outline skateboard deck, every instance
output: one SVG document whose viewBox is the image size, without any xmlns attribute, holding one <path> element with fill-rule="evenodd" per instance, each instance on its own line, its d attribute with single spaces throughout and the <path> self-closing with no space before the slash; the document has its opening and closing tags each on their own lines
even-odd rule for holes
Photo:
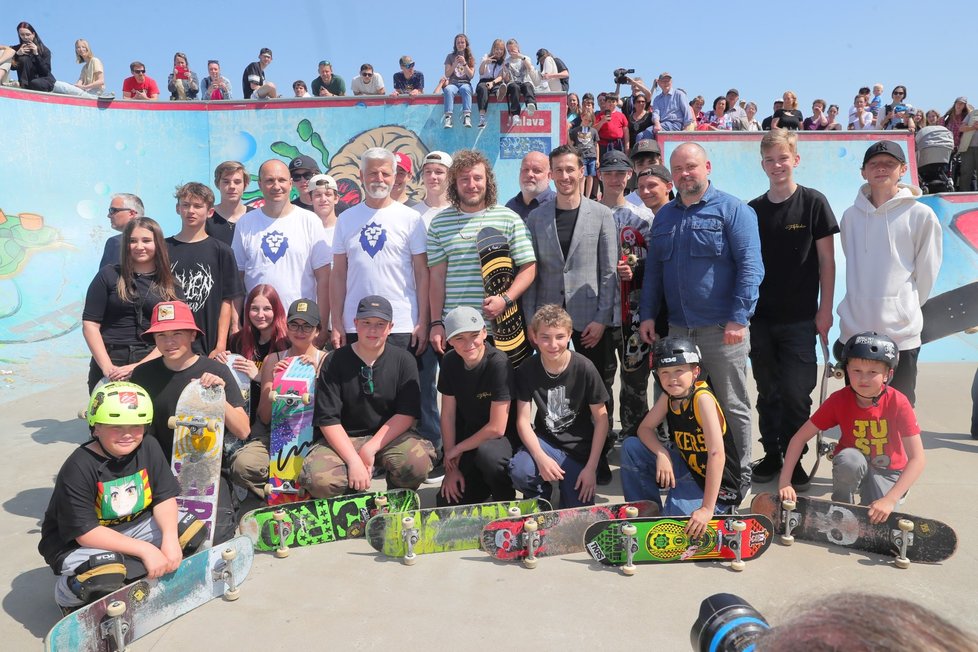
<svg viewBox="0 0 978 652">
<path fill-rule="evenodd" d="M 775 531 L 782 536 L 782 542 L 790 545 L 792 537 L 804 541 L 835 545 L 877 554 L 901 557 L 900 548 L 903 538 L 907 539 L 905 559 L 909 562 L 940 562 L 954 554 L 957 546 L 957 537 L 953 529 L 941 521 L 895 512 L 891 513 L 886 522 L 879 524 L 870 523 L 867 506 L 839 503 L 828 500 L 798 496 L 795 509 L 788 515 L 777 494 L 762 493 L 755 496 L 751 504 L 751 511 L 766 515 L 774 524 Z M 913 529 L 908 533 L 901 528 L 901 519 L 911 523 Z M 784 537 L 788 520 L 792 527 L 787 541 Z"/>
<path fill-rule="evenodd" d="M 234 377 L 238 388 L 244 400 L 244 409 L 247 414 L 251 415 L 251 381 L 249 377 L 246 373 L 239 371 L 234 368 L 234 362 L 243 357 L 239 354 L 233 353 L 229 353 L 226 360 L 226 365 Z M 227 459 L 238 449 L 243 446 L 245 442 L 235 437 L 231 433 L 226 433 L 224 440 L 224 454 Z"/>
<path fill-rule="evenodd" d="M 177 499 L 178 506 L 195 516 L 207 526 L 207 546 L 213 541 L 217 514 L 218 489 L 224 438 L 225 392 L 223 387 L 203 388 L 199 380 L 193 380 L 183 390 L 177 402 L 175 415 L 169 419 L 168 425 L 174 432 L 171 467 L 181 486 L 181 492 Z"/>
<path fill-rule="evenodd" d="M 254 555 L 250 539 L 238 536 L 216 547 L 201 551 L 184 559 L 176 571 L 155 579 L 138 580 L 68 615 L 56 623 L 45 639 L 46 651 L 94 652 L 121 649 L 164 625 L 222 595 L 229 600 L 237 599 L 240 585 L 251 570 Z M 124 613 L 116 619 L 108 614 L 116 612 L 109 606 L 123 605 Z M 226 561 L 224 556 L 233 556 Z"/>
<path fill-rule="evenodd" d="M 822 378 L 820 386 L 820 394 L 819 405 L 821 406 L 827 398 L 828 392 L 828 384 L 831 379 L 843 378 L 844 374 L 841 370 L 832 363 L 829 352 L 827 343 L 819 337 L 823 360 L 823 367 Z M 814 477 L 818 469 L 823 456 L 828 456 L 833 449 L 834 445 L 823 440 L 823 433 L 820 429 L 817 433 L 815 447 L 815 460 L 812 468 L 809 474 L 810 478 Z"/>
<path fill-rule="evenodd" d="M 923 327 L 921 335 L 921 343 L 927 343 L 978 326 L 978 282 L 974 282 L 930 298 L 921 307 L 923 318 Z"/>
<path fill-rule="evenodd" d="M 651 347 L 643 341 L 640 335 L 640 325 L 639 304 L 641 296 L 642 276 L 635 275 L 639 262 L 645 258 L 647 249 L 644 237 L 636 227 L 626 226 L 620 231 L 620 247 L 622 259 L 632 269 L 633 277 L 628 281 L 620 281 L 622 338 L 624 348 L 623 365 L 624 369 L 629 372 L 638 370 L 643 364 L 648 365 L 651 351 Z"/>
<path fill-rule="evenodd" d="M 658 505 L 652 501 L 634 501 L 636 502 L 598 505 L 541 512 L 526 516 L 504 518 L 490 522 L 482 529 L 482 549 L 498 560 L 520 560 L 528 558 L 531 533 L 525 526 L 528 521 L 535 521 L 536 538 L 534 556 L 550 556 L 584 552 L 583 536 L 588 526 L 599 521 L 626 518 L 626 507 L 636 507 L 636 517 L 658 516 L 659 510 Z"/>
<path fill-rule="evenodd" d="M 683 531 L 689 520 L 689 516 L 629 519 L 598 522 L 590 526 L 584 534 L 584 545 L 591 557 L 605 565 L 627 565 L 627 535 L 622 529 L 627 525 L 635 526 L 633 553 L 633 563 L 661 563 L 728 560 L 736 560 L 738 547 L 743 561 L 759 556 L 769 547 L 773 531 L 771 522 L 765 515 L 748 514 L 744 515 L 717 515 L 708 523 L 707 532 L 693 540 Z M 741 531 L 737 530 L 738 522 L 745 526 Z"/>
<path fill-rule="evenodd" d="M 256 550 L 269 551 L 302 546 L 306 546 L 364 536 L 367 521 L 382 510 L 391 512 L 414 511 L 420 507 L 420 499 L 415 491 L 407 489 L 396 489 L 385 492 L 366 493 L 288 503 L 278 506 L 260 508 L 247 513 L 241 518 L 239 531 L 253 542 Z M 283 510 L 284 540 L 280 533 L 283 528 L 275 516 L 277 510 Z M 377 498 L 382 496 L 387 498 L 387 507 L 377 506 Z"/>
<path fill-rule="evenodd" d="M 380 514 L 370 519 L 367 524 L 367 540 L 374 549 L 391 557 L 410 557 L 405 536 L 403 518 L 408 517 L 413 519 L 415 532 L 413 544 L 413 555 L 441 552 L 478 549 L 480 545 L 482 530 L 490 522 L 508 516 L 510 508 L 517 507 L 523 515 L 551 509 L 550 503 L 542 499 L 524 499 L 526 500 L 454 506 L 387 514 Z"/>
<path fill-rule="evenodd" d="M 477 245 L 486 296 L 500 295 L 509 289 L 515 277 L 516 271 L 510 252 L 509 240 L 496 228 L 486 227 L 477 232 Z M 495 347 L 506 353 L 514 368 L 533 353 L 526 335 L 524 318 L 518 302 L 514 303 L 493 321 L 492 335 Z"/>
<path fill-rule="evenodd" d="M 298 357 L 287 358 L 289 366 L 274 375 L 272 390 L 272 414 L 271 419 L 269 485 L 266 489 L 268 505 L 274 505 L 304 500 L 307 496 L 297 482 L 303 460 L 313 442 L 313 395 L 315 384 L 316 369 L 314 365 L 306 364 Z"/>
</svg>

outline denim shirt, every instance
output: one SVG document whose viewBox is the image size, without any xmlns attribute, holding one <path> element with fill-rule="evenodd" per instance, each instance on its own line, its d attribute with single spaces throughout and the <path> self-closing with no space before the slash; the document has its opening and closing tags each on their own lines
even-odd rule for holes
<svg viewBox="0 0 978 652">
<path fill-rule="evenodd" d="M 654 98 L 652 103 L 653 119 L 659 120 L 662 131 L 681 131 L 693 121 L 692 111 L 687 101 L 685 93 L 678 89 L 673 89 L 667 94 L 659 94 Z"/>
<path fill-rule="evenodd" d="M 691 207 L 682 206 L 679 198 L 662 207 L 652 223 L 651 247 L 646 265 L 640 307 L 641 320 L 655 319 L 664 298 L 669 309 L 669 321 L 687 329 L 713 325 L 723 326 L 729 321 L 747 326 L 756 306 L 759 285 L 763 277 L 763 267 L 756 213 L 746 204 L 730 194 L 717 190 L 711 183 L 700 201 Z"/>
</svg>

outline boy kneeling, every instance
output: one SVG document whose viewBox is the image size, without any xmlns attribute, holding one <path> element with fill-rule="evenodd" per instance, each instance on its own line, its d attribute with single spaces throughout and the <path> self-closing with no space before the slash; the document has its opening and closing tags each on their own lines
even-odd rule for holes
<svg viewBox="0 0 978 652">
<path fill-rule="evenodd" d="M 179 516 L 176 499 L 180 489 L 156 438 L 144 438 L 145 427 L 153 418 L 152 402 L 142 387 L 128 382 L 113 382 L 96 389 L 91 396 L 87 412 L 94 439 L 75 450 L 60 469 L 43 524 L 39 551 L 59 577 L 55 590 L 55 598 L 64 614 L 106 595 L 139 577 L 157 578 L 178 568 L 185 550 L 194 551 L 206 534 L 203 524 L 192 515 Z"/>
</svg>

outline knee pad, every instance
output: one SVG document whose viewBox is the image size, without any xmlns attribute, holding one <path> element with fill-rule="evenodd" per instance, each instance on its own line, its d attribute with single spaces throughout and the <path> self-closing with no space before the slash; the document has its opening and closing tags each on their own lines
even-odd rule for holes
<svg viewBox="0 0 978 652">
<path fill-rule="evenodd" d="M 127 575 L 124 555 L 114 552 L 104 552 L 93 555 L 74 569 L 74 576 L 69 578 L 67 587 L 80 599 L 87 604 L 109 594 L 125 585 Z"/>
<path fill-rule="evenodd" d="M 187 513 L 178 521 L 177 531 L 178 537 L 178 542 L 185 556 L 192 554 L 197 551 L 206 538 L 206 528 L 205 523 L 196 518 L 193 514 Z"/>
</svg>

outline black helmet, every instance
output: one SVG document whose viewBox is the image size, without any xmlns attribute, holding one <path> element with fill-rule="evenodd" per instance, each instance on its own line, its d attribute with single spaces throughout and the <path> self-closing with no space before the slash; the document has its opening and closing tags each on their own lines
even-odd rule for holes
<svg viewBox="0 0 978 652">
<path fill-rule="evenodd" d="M 887 336 L 872 332 L 864 332 L 855 335 L 848 340 L 843 349 L 841 362 L 846 365 L 851 358 L 858 358 L 883 362 L 891 370 L 897 367 L 899 359 L 899 352 L 894 341 Z"/>
<path fill-rule="evenodd" d="M 665 337 L 656 342 L 653 351 L 653 369 L 657 370 L 662 368 L 688 364 L 700 365 L 701 355 L 698 346 L 689 339 L 681 337 Z"/>
</svg>

